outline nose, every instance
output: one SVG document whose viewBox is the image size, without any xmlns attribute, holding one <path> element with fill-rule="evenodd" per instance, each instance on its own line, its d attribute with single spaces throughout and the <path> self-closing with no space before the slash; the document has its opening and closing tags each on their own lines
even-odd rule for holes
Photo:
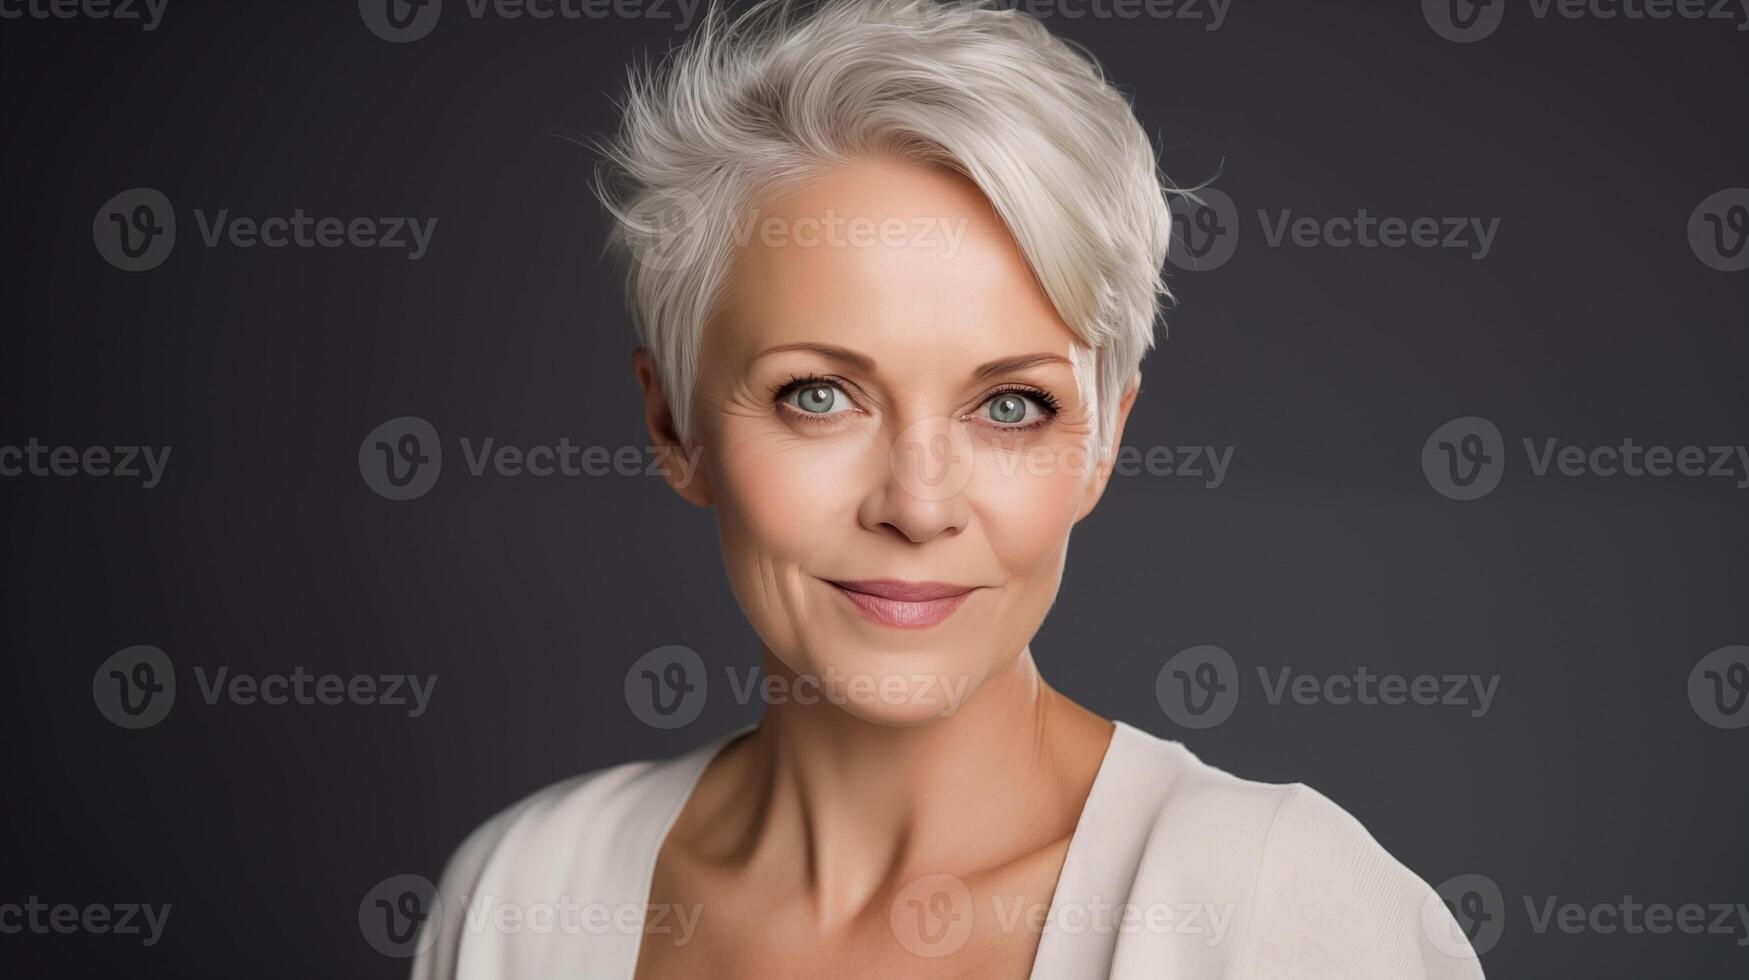
<svg viewBox="0 0 1749 980">
<path fill-rule="evenodd" d="M 861 525 L 876 532 L 888 528 L 914 543 L 922 543 L 944 534 L 955 534 L 965 529 L 971 514 L 965 491 L 971 481 L 974 463 L 970 440 L 949 418 L 928 418 L 908 425 L 890 444 L 885 477 L 874 482 L 861 504 L 858 515 Z"/>
</svg>

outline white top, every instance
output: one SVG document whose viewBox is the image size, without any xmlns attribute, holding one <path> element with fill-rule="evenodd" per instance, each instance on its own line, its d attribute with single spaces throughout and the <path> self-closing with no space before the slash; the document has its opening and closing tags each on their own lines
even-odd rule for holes
<svg viewBox="0 0 1749 980">
<path fill-rule="evenodd" d="M 1068 849 L 1032 970 L 1032 980 L 1211 978 L 1341 978 L 1345 980 L 1477 980 L 1483 973 L 1456 923 L 1433 890 L 1388 854 L 1349 813 L 1303 784 L 1273 785 L 1242 780 L 1201 762 L 1183 746 L 1118 722 Z M 416 947 L 413 980 L 514 980 L 555 977 L 632 980 L 653 873 L 661 845 L 708 762 L 744 728 L 673 759 L 622 764 L 555 783 L 496 815 L 468 836 L 448 865 Z"/>
</svg>

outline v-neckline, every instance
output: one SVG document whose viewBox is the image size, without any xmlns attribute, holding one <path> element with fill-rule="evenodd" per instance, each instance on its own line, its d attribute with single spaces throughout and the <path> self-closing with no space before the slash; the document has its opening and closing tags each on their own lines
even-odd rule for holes
<svg viewBox="0 0 1749 980">
<path fill-rule="evenodd" d="M 1113 729 L 1071 836 L 1049 905 L 1045 923 L 1027 980 L 1071 980 L 1080 974 L 1061 972 L 1066 963 L 1046 973 L 1047 960 L 1065 958 L 1072 937 L 1047 925 L 1057 921 L 1064 900 L 1087 902 L 1101 893 L 1089 879 L 1098 875 L 1088 854 L 1090 824 L 1112 816 L 1124 763 L 1132 746 L 1132 739 L 1151 737 L 1120 720 L 1113 720 Z M 758 728 L 757 721 L 721 735 L 675 761 L 683 765 L 677 791 L 662 826 L 640 864 L 638 874 L 643 886 L 638 890 L 647 916 L 657 863 L 670 835 L 708 767 L 727 747 Z M 642 928 L 628 939 L 633 945 L 625 980 L 635 980 L 644 937 Z M 1085 972 L 1088 978 L 1103 976 L 1108 958 L 1101 968 Z M 1085 970 L 1089 965 L 1082 959 L 1076 964 Z"/>
</svg>

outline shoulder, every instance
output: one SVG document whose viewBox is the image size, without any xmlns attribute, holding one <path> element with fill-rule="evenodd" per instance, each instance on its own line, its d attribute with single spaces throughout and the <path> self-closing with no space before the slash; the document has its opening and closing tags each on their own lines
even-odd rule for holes
<svg viewBox="0 0 1749 980">
<path fill-rule="evenodd" d="M 446 865 L 443 876 L 446 883 L 477 881 L 488 868 L 508 869 L 528 856 L 539 855 L 551 856 L 551 848 L 561 847 L 578 859 L 611 847 L 625 824 L 656 821 L 664 801 L 661 789 L 685 756 L 674 759 L 626 762 L 563 779 L 536 790 L 485 819 L 463 839 Z"/>
<path fill-rule="evenodd" d="M 415 950 L 414 980 L 433 980 L 474 973 L 465 966 L 477 962 L 503 962 L 521 954 L 539 955 L 533 947 L 551 940 L 552 929 L 536 929 L 536 918 L 578 911 L 611 917 L 644 905 L 644 890 L 661 842 L 699 772 L 721 739 L 673 758 L 627 762 L 570 777 L 537 790 L 484 820 L 464 838 L 445 865 Z M 619 956 L 617 944 L 601 943 L 601 956 Z"/>
<path fill-rule="evenodd" d="M 1222 940 L 1228 962 L 1242 974 L 1281 977 L 1480 978 L 1478 963 L 1437 894 L 1382 846 L 1360 821 L 1331 799 L 1303 783 L 1271 784 L 1244 779 L 1203 762 L 1181 744 L 1143 734 L 1143 752 L 1162 773 L 1156 806 L 1143 818 L 1148 825 L 1136 876 L 1136 892 L 1162 901 L 1190 895 L 1231 927 Z"/>
</svg>

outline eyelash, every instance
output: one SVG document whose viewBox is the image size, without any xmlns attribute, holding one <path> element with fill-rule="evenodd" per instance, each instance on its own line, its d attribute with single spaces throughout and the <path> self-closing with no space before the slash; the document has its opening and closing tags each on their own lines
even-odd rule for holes
<svg viewBox="0 0 1749 980">
<path fill-rule="evenodd" d="M 1038 419 L 1022 425 L 1005 426 L 992 423 L 992 427 L 1003 432 L 1024 432 L 1052 423 L 1060 412 L 1060 403 L 1054 396 L 1045 390 L 1025 385 L 1009 384 L 990 391 L 979 404 L 980 408 L 991 400 L 1004 394 L 1022 394 L 1036 402 L 1042 411 Z M 818 375 L 793 375 L 772 388 L 771 397 L 774 404 L 781 404 L 799 389 L 818 386 L 833 386 L 848 395 L 851 385 L 841 379 Z M 809 421 L 816 424 L 829 424 L 829 417 L 798 411 L 790 414 L 808 417 Z"/>
</svg>

